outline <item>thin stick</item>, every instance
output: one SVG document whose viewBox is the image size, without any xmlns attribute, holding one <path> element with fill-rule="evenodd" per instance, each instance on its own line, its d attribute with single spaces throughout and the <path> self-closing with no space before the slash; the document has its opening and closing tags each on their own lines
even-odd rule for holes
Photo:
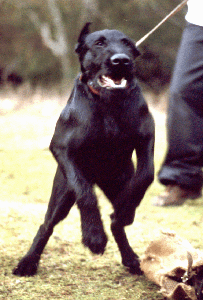
<svg viewBox="0 0 203 300">
<path fill-rule="evenodd" d="M 165 22 L 179 11 L 185 6 L 188 1 L 189 0 L 185 0 L 183 1 L 173 10 L 159 23 L 148 33 L 142 38 L 138 41 L 136 42 L 136 46 L 138 46 L 145 40 L 155 31 Z"/>
</svg>

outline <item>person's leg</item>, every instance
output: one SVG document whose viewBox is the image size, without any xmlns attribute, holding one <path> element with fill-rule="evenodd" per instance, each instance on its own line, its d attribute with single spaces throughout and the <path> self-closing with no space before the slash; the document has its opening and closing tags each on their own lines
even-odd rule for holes
<svg viewBox="0 0 203 300">
<path fill-rule="evenodd" d="M 158 178 L 161 183 L 167 186 L 165 193 L 156 198 L 153 204 L 158 206 L 171 205 L 181 205 L 186 199 L 190 198 L 194 199 L 200 196 L 203 183 L 203 174 L 202 170 L 203 162 L 203 27 L 187 24 L 183 34 L 181 44 L 178 53 L 170 89 L 170 93 L 167 128 L 168 148 L 165 160 L 159 173 Z"/>
</svg>

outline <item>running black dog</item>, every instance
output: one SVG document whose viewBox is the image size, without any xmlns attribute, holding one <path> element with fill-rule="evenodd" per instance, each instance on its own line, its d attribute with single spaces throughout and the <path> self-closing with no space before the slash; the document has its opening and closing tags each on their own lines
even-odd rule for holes
<svg viewBox="0 0 203 300">
<path fill-rule="evenodd" d="M 133 223 L 136 208 L 140 203 L 148 187 L 152 183 L 154 170 L 153 165 L 154 131 L 154 123 L 134 75 L 136 57 L 140 54 L 131 40 L 121 32 L 114 30 L 106 30 L 89 33 L 89 23 L 87 23 L 81 32 L 76 49 L 79 56 L 82 72 L 77 78 L 70 98 L 57 123 L 54 135 L 51 142 L 50 149 L 59 165 L 55 176 L 52 193 L 44 223 L 39 229 L 30 249 L 13 271 L 14 275 L 30 276 L 36 273 L 41 254 L 56 224 L 67 216 L 72 206 L 76 203 L 81 213 L 82 241 L 93 253 L 100 254 L 104 252 L 107 241 L 93 188 L 96 183 L 104 192 L 112 204 L 114 212 L 111 216 L 111 230 L 116 241 L 122 257 L 122 263 L 133 273 L 140 273 L 138 256 L 134 253 L 129 244 L 123 227 Z M 135 148 L 137 156 L 137 167 L 135 172 L 131 157 Z"/>
</svg>

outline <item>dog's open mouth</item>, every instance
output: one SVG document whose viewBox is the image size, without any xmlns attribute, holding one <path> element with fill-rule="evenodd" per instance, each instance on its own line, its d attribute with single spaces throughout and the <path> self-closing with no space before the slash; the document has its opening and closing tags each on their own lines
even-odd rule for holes
<svg viewBox="0 0 203 300">
<path fill-rule="evenodd" d="M 117 79 L 113 79 L 108 76 L 102 75 L 104 76 L 101 76 L 98 80 L 98 84 L 102 87 L 109 89 L 116 88 L 126 88 L 127 84 L 127 80 L 125 78 Z"/>
</svg>

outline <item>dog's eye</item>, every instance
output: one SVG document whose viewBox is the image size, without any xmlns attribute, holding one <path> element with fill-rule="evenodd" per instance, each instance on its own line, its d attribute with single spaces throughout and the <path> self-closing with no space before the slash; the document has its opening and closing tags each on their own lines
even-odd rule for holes
<svg viewBox="0 0 203 300">
<path fill-rule="evenodd" d="M 127 46 L 127 47 L 131 47 L 132 45 L 132 44 L 129 40 L 124 38 L 125 39 L 122 39 L 123 44 Z"/>
<path fill-rule="evenodd" d="M 100 46 L 100 47 L 104 45 L 104 42 L 100 40 L 96 41 L 95 44 L 96 46 Z"/>
</svg>

